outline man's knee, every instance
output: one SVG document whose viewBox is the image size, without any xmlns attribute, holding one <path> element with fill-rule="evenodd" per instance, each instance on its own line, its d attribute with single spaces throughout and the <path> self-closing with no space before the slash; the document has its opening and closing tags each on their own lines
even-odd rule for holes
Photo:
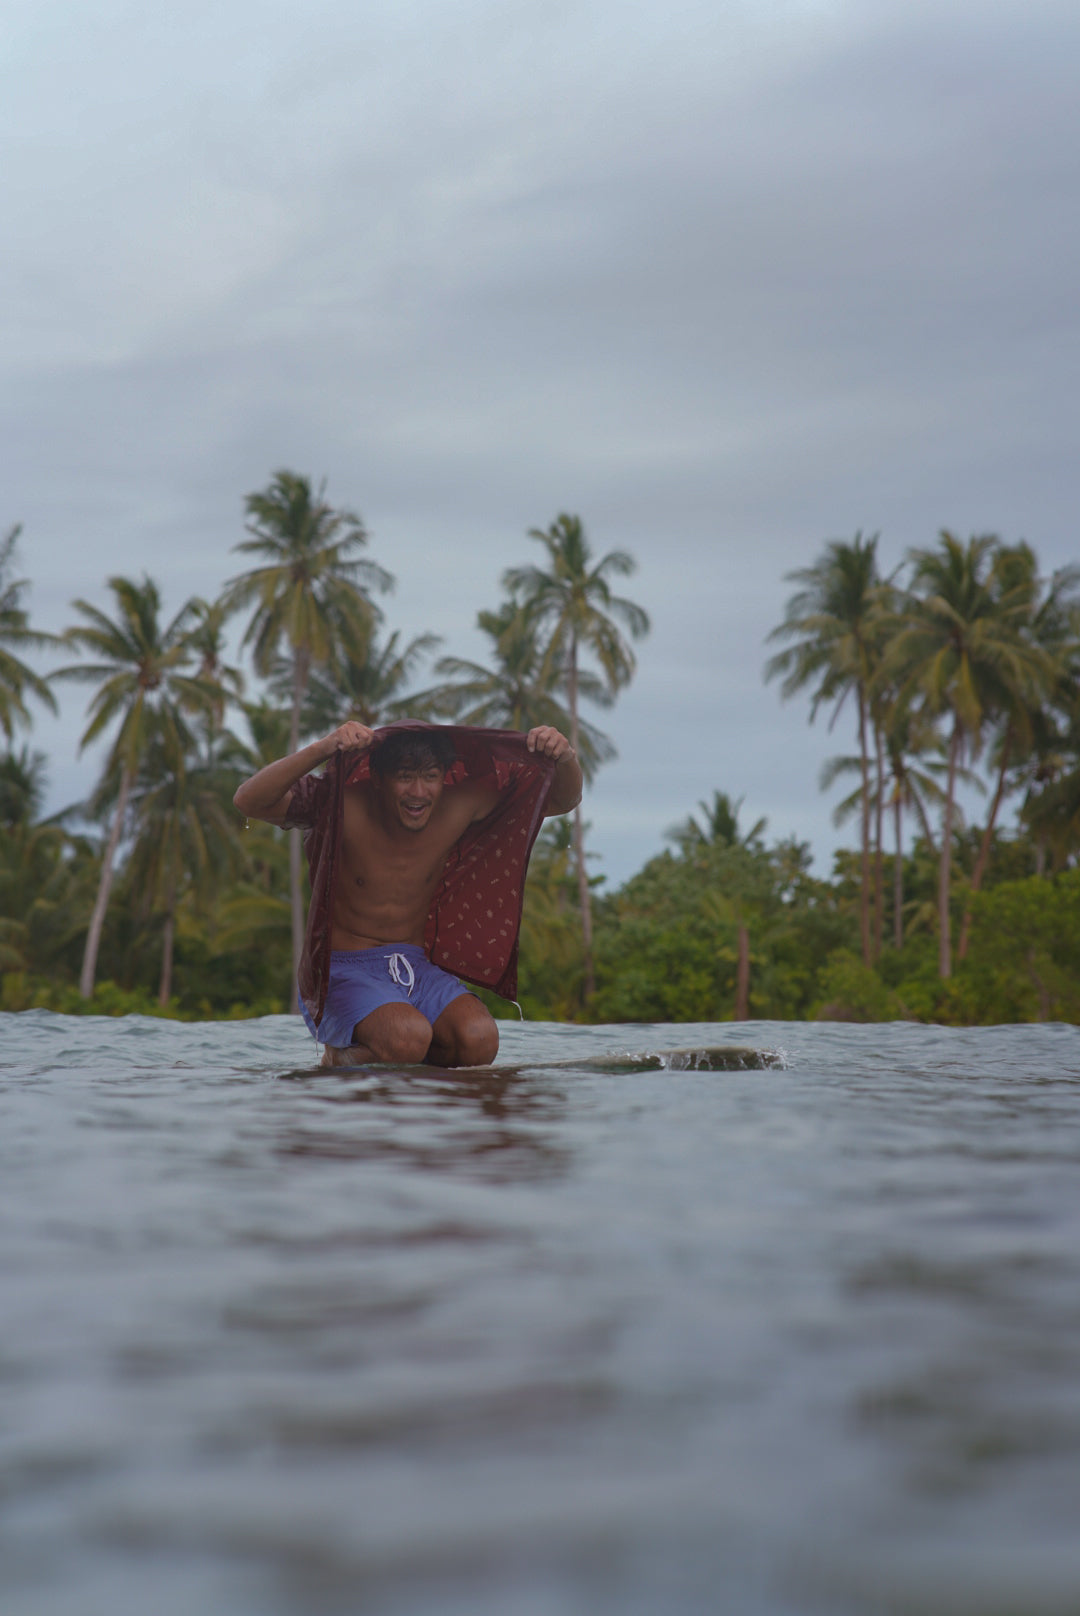
<svg viewBox="0 0 1080 1616">
<path fill-rule="evenodd" d="M 367 1017 L 354 1028 L 354 1042 L 368 1046 L 376 1060 L 406 1064 L 421 1064 L 426 1057 L 432 1038 L 432 1026 L 421 1013 L 409 1005 L 395 1003 L 382 1006 Z"/>
<path fill-rule="evenodd" d="M 471 995 L 462 995 L 451 1003 L 436 1022 L 431 1058 L 456 1066 L 486 1065 L 493 1062 L 498 1052 L 499 1040 L 497 1024 L 483 1005 Z"/>
<path fill-rule="evenodd" d="M 494 1061 L 498 1053 L 499 1039 L 497 1025 L 490 1016 L 486 1022 L 474 1022 L 464 1029 L 460 1036 L 458 1049 L 460 1065 L 487 1065 Z"/>
</svg>

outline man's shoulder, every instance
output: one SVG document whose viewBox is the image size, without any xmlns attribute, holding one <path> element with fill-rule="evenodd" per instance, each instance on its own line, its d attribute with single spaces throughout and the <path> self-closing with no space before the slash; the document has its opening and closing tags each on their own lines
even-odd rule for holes
<svg viewBox="0 0 1080 1616">
<path fill-rule="evenodd" d="M 448 794 L 467 825 L 483 818 L 498 804 L 502 793 L 491 779 L 466 779 L 448 789 Z"/>
</svg>

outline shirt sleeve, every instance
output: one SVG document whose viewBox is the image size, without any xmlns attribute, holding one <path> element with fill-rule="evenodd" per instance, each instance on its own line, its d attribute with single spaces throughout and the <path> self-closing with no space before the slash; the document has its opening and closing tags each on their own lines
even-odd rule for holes
<svg viewBox="0 0 1080 1616">
<path fill-rule="evenodd" d="M 309 829 L 316 823 L 325 804 L 330 787 L 329 774 L 320 776 L 309 774 L 304 776 L 292 786 L 290 803 L 287 816 L 283 822 L 284 828 Z"/>
</svg>

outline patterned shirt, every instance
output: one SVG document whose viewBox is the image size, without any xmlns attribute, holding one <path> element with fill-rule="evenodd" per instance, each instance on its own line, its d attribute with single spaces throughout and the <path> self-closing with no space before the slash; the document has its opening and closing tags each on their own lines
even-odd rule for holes
<svg viewBox="0 0 1080 1616">
<path fill-rule="evenodd" d="M 541 824 L 556 765 L 548 758 L 528 751 L 525 736 L 519 732 L 439 726 L 455 746 L 456 760 L 446 775 L 447 790 L 465 779 L 481 782 L 498 791 L 500 800 L 485 818 L 467 827 L 449 854 L 430 904 L 423 945 L 433 964 L 511 1000 L 516 996 L 518 944 L 528 860 Z M 337 754 L 322 776 L 307 775 L 293 786 L 287 828 L 302 828 L 311 882 L 311 898 L 298 977 L 299 990 L 316 1025 L 321 1018 L 329 984 L 333 898 L 341 838 L 345 786 L 361 783 L 369 778 L 370 751 Z M 375 733 L 378 738 L 392 730 L 434 728 L 415 720 L 402 720 Z"/>
</svg>

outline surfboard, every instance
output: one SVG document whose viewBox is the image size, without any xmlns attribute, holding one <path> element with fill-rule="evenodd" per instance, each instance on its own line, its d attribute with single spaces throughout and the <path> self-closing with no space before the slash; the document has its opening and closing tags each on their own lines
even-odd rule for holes
<svg viewBox="0 0 1080 1616">
<path fill-rule="evenodd" d="M 488 1066 L 443 1068 L 425 1063 L 409 1067 L 401 1063 L 374 1063 L 359 1065 L 318 1066 L 314 1071 L 339 1075 L 404 1070 L 419 1073 L 451 1073 L 456 1076 L 515 1076 L 525 1072 L 565 1072 L 580 1071 L 619 1075 L 667 1070 L 674 1072 L 778 1069 L 784 1065 L 784 1058 L 779 1051 L 731 1044 L 633 1052 L 623 1051 L 559 1059 L 523 1059 L 497 1062 Z M 311 1076 L 310 1070 L 285 1074 L 290 1077 Z"/>
</svg>

